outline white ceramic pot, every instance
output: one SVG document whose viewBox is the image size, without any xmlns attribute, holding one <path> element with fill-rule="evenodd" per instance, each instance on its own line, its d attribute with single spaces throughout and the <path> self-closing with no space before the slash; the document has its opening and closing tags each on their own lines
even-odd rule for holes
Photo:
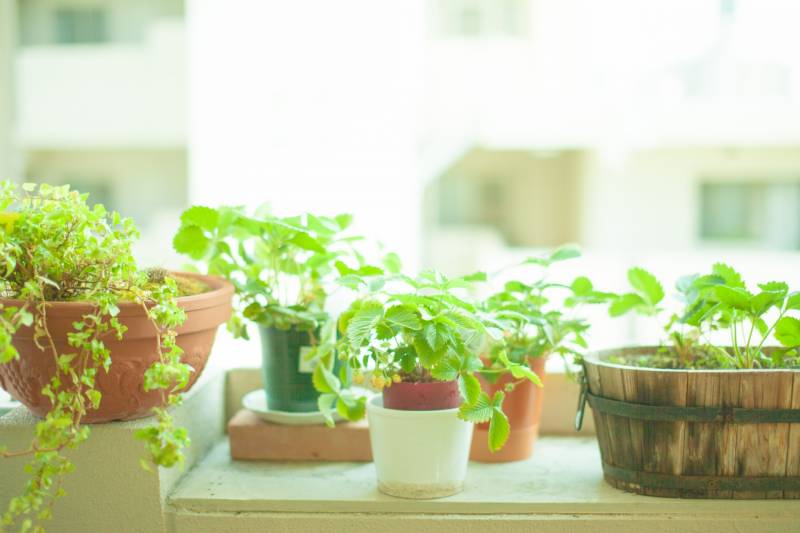
<svg viewBox="0 0 800 533">
<path fill-rule="evenodd" d="M 424 499 L 444 497 L 460 492 L 463 488 L 467 470 L 473 425 L 458 419 L 458 408 L 432 411 L 408 411 L 383 408 L 382 396 L 375 396 L 367 402 L 367 412 L 373 456 L 377 472 L 379 490 L 386 494 L 403 498 Z"/>
</svg>

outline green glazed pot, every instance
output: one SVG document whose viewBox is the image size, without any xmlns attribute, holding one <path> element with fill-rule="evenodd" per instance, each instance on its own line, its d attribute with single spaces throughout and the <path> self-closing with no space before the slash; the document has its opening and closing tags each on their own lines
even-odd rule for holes
<svg viewBox="0 0 800 533">
<path fill-rule="evenodd" d="M 269 409 L 290 412 L 309 412 L 318 410 L 318 394 L 312 383 L 313 366 L 308 362 L 304 361 L 303 357 L 311 347 L 311 340 L 308 332 L 293 327 L 287 330 L 260 326 L 259 328 L 262 344 L 262 366 L 263 380 Z M 313 334 L 319 339 L 319 329 Z"/>
</svg>

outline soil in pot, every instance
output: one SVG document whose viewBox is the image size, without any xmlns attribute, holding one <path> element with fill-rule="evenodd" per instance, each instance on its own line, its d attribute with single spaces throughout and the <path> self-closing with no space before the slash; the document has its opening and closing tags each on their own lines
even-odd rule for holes
<svg viewBox="0 0 800 533">
<path fill-rule="evenodd" d="M 699 370 L 650 368 L 620 364 L 626 360 L 641 361 L 641 357 L 655 353 L 655 346 L 612 350 L 587 356 L 584 363 L 588 387 L 588 402 L 592 407 L 606 481 L 615 487 L 640 494 L 669 497 L 737 499 L 800 498 L 800 369 L 730 370 Z"/>
<path fill-rule="evenodd" d="M 369 420 L 371 445 L 378 478 L 378 488 L 382 493 L 403 498 L 426 499 L 445 497 L 460 492 L 463 488 L 467 468 L 473 425 L 458 419 L 458 407 L 442 409 L 391 409 L 384 406 L 386 393 L 397 387 L 400 383 L 391 386 L 383 395 L 371 398 L 367 404 L 367 415 Z M 448 382 L 438 382 L 442 390 L 434 395 L 439 398 L 448 397 L 447 391 L 452 385 Z"/>
<path fill-rule="evenodd" d="M 524 460 L 532 455 L 535 442 L 538 436 L 544 388 L 537 386 L 528 380 L 517 380 L 509 374 L 504 374 L 496 381 L 490 384 L 484 377 L 478 376 L 483 390 L 491 397 L 499 390 L 504 391 L 507 383 L 518 382 L 511 392 L 506 392 L 503 409 L 509 420 L 511 432 L 506 443 L 499 451 L 491 452 L 488 447 L 488 423 L 478 424 L 475 428 L 470 456 L 471 460 L 482 462 L 508 462 Z M 541 378 L 545 378 L 545 357 L 529 359 L 532 370 Z"/>
<path fill-rule="evenodd" d="M 140 304 L 120 302 L 118 319 L 128 328 L 121 342 L 111 335 L 104 340 L 111 353 L 112 363 L 108 373 L 101 371 L 96 375 L 97 388 L 102 394 L 102 400 L 98 410 L 89 410 L 82 421 L 86 423 L 94 423 L 141 418 L 150 415 L 153 407 L 162 406 L 162 394 L 158 391 L 144 392 L 143 376 L 146 369 L 158 360 L 156 331 Z M 177 344 L 184 350 L 183 361 L 193 367 L 194 371 L 185 392 L 189 390 L 201 374 L 209 357 L 218 326 L 227 321 L 231 314 L 231 301 L 234 290 L 231 284 L 220 278 L 195 274 L 181 274 L 177 276 L 189 281 L 191 285 L 209 290 L 177 299 L 187 316 L 184 324 L 177 329 Z M 32 328 L 23 328 L 14 336 L 13 343 L 21 355 L 19 359 L 0 366 L 0 385 L 38 417 L 44 416 L 51 408 L 50 400 L 40 393 L 56 370 L 53 358 L 38 348 L 34 342 Z M 68 353 L 72 350 L 67 343 L 67 333 L 73 331 L 73 322 L 92 310 L 91 304 L 80 302 L 50 302 L 48 306 L 48 325 L 59 353 Z M 1 300 L 4 306 L 20 305 L 12 300 Z"/>
</svg>

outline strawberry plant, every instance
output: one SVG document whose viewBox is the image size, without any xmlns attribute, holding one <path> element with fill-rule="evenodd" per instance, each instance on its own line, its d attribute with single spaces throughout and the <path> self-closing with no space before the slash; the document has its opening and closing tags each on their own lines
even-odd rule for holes
<svg viewBox="0 0 800 533">
<path fill-rule="evenodd" d="M 490 352 L 490 370 L 481 373 L 490 380 L 506 367 L 501 358 L 506 357 L 515 363 L 527 364 L 529 358 L 542 357 L 557 354 L 567 359 L 580 356 L 588 346 L 583 334 L 589 329 L 589 324 L 576 314 L 582 305 L 604 303 L 612 296 L 608 293 L 597 291 L 590 280 L 584 276 L 577 277 L 569 284 L 550 281 L 549 277 L 554 264 L 580 256 L 580 252 L 575 246 L 565 245 L 542 257 L 532 257 L 513 267 L 517 268 L 534 266 L 540 270 L 538 278 L 531 282 L 516 279 L 506 282 L 503 289 L 493 294 L 483 302 L 482 309 L 498 323 L 504 332 L 503 342 L 495 345 Z"/>
<path fill-rule="evenodd" d="M 371 384 L 379 390 L 390 387 L 399 382 L 457 381 L 463 399 L 458 416 L 469 422 L 490 422 L 489 445 L 493 451 L 502 447 L 509 435 L 508 421 L 502 410 L 504 394 L 501 390 L 491 398 L 482 389 L 474 374 L 484 367 L 479 355 L 487 343 L 497 342 L 500 334 L 492 320 L 481 312 L 464 294 L 476 282 L 487 279 L 484 273 L 453 279 L 449 279 L 437 272 L 427 271 L 414 278 L 403 276 L 392 276 L 372 285 L 372 290 L 354 302 L 339 318 L 338 325 L 341 337 L 338 343 L 339 357 L 353 373 L 353 383 L 363 382 L 365 373 L 371 373 Z M 325 368 L 319 366 L 314 373 L 314 383 L 320 394 L 319 407 L 332 424 L 331 412 L 334 408 L 350 420 L 363 417 L 365 399 L 354 394 L 344 372 L 338 377 Z M 528 367 L 503 358 L 502 362 L 508 371 L 531 380 L 538 379 Z"/>
<path fill-rule="evenodd" d="M 757 284 L 757 290 L 750 289 L 737 271 L 729 265 L 717 262 L 708 274 L 683 276 L 677 283 L 677 296 L 683 307 L 680 312 L 670 315 L 664 328 L 670 340 L 669 346 L 653 356 L 643 358 L 636 364 L 674 368 L 726 368 L 741 369 L 764 368 L 795 368 L 800 366 L 800 320 L 795 316 L 800 309 L 800 292 L 791 290 L 786 282 L 774 281 Z M 627 272 L 632 291 L 615 297 L 608 308 L 612 317 L 632 312 L 647 316 L 662 316 L 664 292 L 661 283 L 650 273 L 640 268 L 634 268 Z M 769 346 L 774 339 L 779 346 Z"/>
</svg>

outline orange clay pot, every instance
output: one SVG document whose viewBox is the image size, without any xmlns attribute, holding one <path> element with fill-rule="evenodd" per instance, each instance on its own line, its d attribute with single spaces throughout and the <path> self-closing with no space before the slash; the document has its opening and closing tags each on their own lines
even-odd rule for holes
<svg viewBox="0 0 800 533">
<path fill-rule="evenodd" d="M 163 405 L 161 391 L 145 392 L 143 386 L 145 370 L 158 359 L 156 330 L 140 304 L 125 302 L 117 304 L 120 310 L 118 318 L 128 328 L 120 342 L 111 333 L 102 340 L 110 350 L 112 362 L 108 374 L 100 368 L 96 377 L 96 388 L 103 394 L 98 410 L 88 410 L 81 422 L 94 423 L 135 419 L 148 416 L 152 408 Z M 186 313 L 186 321 L 177 330 L 177 343 L 184 351 L 182 360 L 194 369 L 188 385 L 184 391 L 188 391 L 199 377 L 209 357 L 218 326 L 228 320 L 232 311 L 231 302 L 234 288 L 228 281 L 215 277 L 184 273 L 180 275 L 197 279 L 211 287 L 208 292 L 179 298 L 178 303 Z M 37 416 L 44 417 L 51 407 L 51 401 L 41 394 L 41 390 L 50 380 L 56 370 L 54 358 L 50 350 L 40 350 L 33 341 L 33 328 L 27 327 L 19 330 L 12 341 L 19 354 L 19 359 L 0 366 L 0 386 Z M 92 311 L 92 305 L 82 302 L 52 302 L 47 305 L 48 327 L 59 353 L 71 353 L 75 350 L 67 344 L 67 333 L 73 331 L 72 323 L 81 319 L 82 315 Z M 2 306 L 21 306 L 21 301 L 0 299 Z"/>
<path fill-rule="evenodd" d="M 508 462 L 524 460 L 532 456 L 534 444 L 538 436 L 543 396 L 543 389 L 525 379 L 517 385 L 511 393 L 506 393 L 503 409 L 509 420 L 510 426 L 510 435 L 504 447 L 496 452 L 491 452 L 488 447 L 488 423 L 479 424 L 475 427 L 469 460 L 481 462 Z M 509 374 L 504 374 L 492 385 L 479 376 L 483 390 L 491 397 L 497 390 L 503 390 L 505 385 L 516 380 Z M 540 378 L 544 379 L 546 357 L 529 358 L 531 368 Z"/>
</svg>

